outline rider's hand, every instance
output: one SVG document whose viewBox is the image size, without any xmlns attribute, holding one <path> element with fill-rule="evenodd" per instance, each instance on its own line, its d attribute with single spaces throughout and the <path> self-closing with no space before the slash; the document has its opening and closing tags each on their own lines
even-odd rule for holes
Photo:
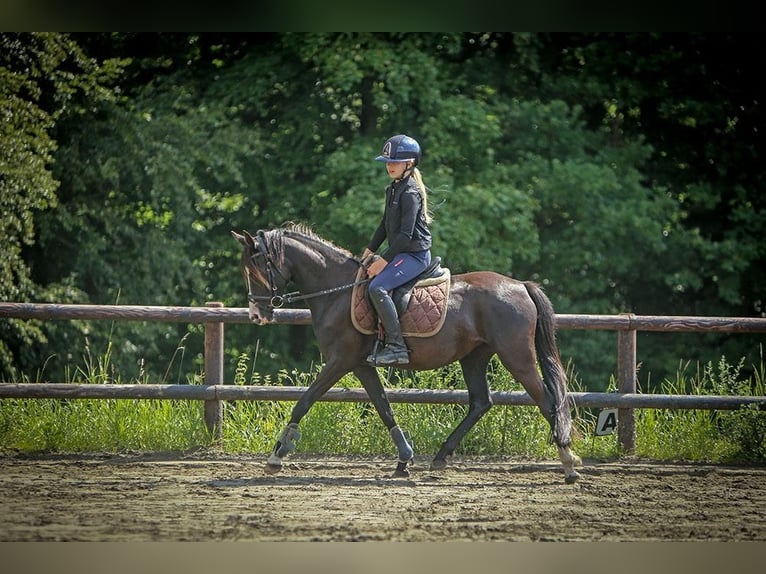
<svg viewBox="0 0 766 574">
<path fill-rule="evenodd" d="M 374 277 L 380 273 L 384 269 L 388 263 L 386 260 L 381 257 L 377 257 L 368 265 L 367 269 L 367 273 L 369 277 Z"/>
<path fill-rule="evenodd" d="M 373 259 L 374 252 L 369 249 L 370 248 L 365 248 L 361 258 L 362 262 L 362 265 L 366 268 L 372 261 L 372 257 Z"/>
</svg>

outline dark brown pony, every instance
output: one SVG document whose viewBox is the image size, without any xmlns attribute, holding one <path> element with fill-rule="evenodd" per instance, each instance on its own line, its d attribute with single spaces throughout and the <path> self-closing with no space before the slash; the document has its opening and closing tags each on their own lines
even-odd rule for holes
<svg viewBox="0 0 766 574">
<path fill-rule="evenodd" d="M 580 477 L 574 466 L 581 461 L 571 450 L 572 421 L 565 376 L 555 339 L 555 315 L 550 301 L 536 283 L 519 281 L 490 271 L 481 271 L 452 276 L 446 320 L 439 332 L 431 337 L 409 339 L 410 363 L 399 367 L 411 370 L 430 370 L 459 360 L 469 395 L 469 408 L 465 417 L 442 444 L 431 464 L 432 469 L 442 469 L 465 435 L 493 405 L 486 372 L 490 360 L 495 354 L 534 401 L 549 424 L 565 473 L 565 482 L 573 483 Z M 271 470 L 281 470 L 283 457 L 293 451 L 300 436 L 297 426 L 313 404 L 345 374 L 351 372 L 359 379 L 397 447 L 399 460 L 394 476 L 409 476 L 407 466 L 415 453 L 397 424 L 377 369 L 364 362 L 374 343 L 374 335 L 365 335 L 356 330 L 351 319 L 351 290 L 361 265 L 360 260 L 303 226 L 289 224 L 280 228 L 249 234 L 231 233 L 242 245 L 241 269 L 248 289 L 249 317 L 256 324 L 263 325 L 273 321 L 273 311 L 287 300 L 304 299 L 309 306 L 313 326 L 325 364 L 315 379 L 294 405 L 289 423 L 279 437 L 267 463 Z M 301 296 L 285 296 L 284 289 L 289 281 L 296 286 Z"/>
</svg>

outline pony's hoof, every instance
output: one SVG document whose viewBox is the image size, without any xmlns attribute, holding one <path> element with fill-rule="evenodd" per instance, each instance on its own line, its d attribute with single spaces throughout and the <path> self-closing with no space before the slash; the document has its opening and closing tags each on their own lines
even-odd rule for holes
<svg viewBox="0 0 766 574">
<path fill-rule="evenodd" d="M 565 483 L 568 484 L 573 484 L 577 482 L 581 477 L 581 476 L 578 472 L 574 471 L 570 474 L 565 475 Z"/>
<path fill-rule="evenodd" d="M 392 477 L 399 478 L 406 478 L 410 476 L 410 472 L 408 468 L 408 464 L 412 461 L 407 461 L 403 462 L 399 461 L 395 470 Z"/>
<path fill-rule="evenodd" d="M 269 457 L 267 461 L 266 468 L 266 473 L 273 474 L 281 471 L 283 466 L 281 458 L 272 453 Z"/>
<path fill-rule="evenodd" d="M 447 464 L 447 463 L 446 459 L 434 458 L 436 459 L 433 459 L 430 465 L 430 469 L 433 470 L 442 470 L 446 468 Z"/>
</svg>

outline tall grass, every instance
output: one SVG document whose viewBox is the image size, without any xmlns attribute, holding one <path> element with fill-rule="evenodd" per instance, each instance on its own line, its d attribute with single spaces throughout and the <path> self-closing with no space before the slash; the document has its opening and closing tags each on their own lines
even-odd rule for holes
<svg viewBox="0 0 766 574">
<path fill-rule="evenodd" d="M 115 451 L 136 450 L 140 451 L 185 450 L 209 442 L 199 402 L 183 401 L 116 399 L 64 399 L 2 399 L 0 406 L 0 437 L 3 447 L 28 452 L 54 451 L 59 452 Z"/>
<path fill-rule="evenodd" d="M 708 460 L 726 462 L 766 462 L 766 413 L 752 405 L 735 410 L 637 410 L 637 450 L 647 456 L 660 459 Z M 729 364 L 723 356 L 717 364 L 698 365 L 694 373 L 688 376 L 689 364 L 681 364 L 674 381 L 666 380 L 662 386 L 662 392 L 669 394 L 764 396 L 764 365 L 762 361 L 752 380 L 740 377 L 743 361 L 735 365 Z"/>
<path fill-rule="evenodd" d="M 0 448 L 32 452 L 54 451 L 63 452 L 151 450 L 183 450 L 212 443 L 204 423 L 204 417 L 199 401 L 123 399 L 1 399 L 0 404 Z M 73 384 L 112 384 L 121 382 L 111 363 L 112 344 L 110 340 L 102 353 L 94 354 L 87 339 L 82 365 L 67 369 L 65 373 L 66 382 Z M 138 384 L 148 383 L 141 373 L 138 379 L 131 382 Z M 183 338 L 170 364 L 183 348 Z M 19 382 L 33 384 L 27 377 Z M 39 371 L 37 379 L 42 379 L 43 373 Z"/>
<path fill-rule="evenodd" d="M 206 430 L 200 401 L 124 399 L 0 399 L 0 446 L 27 452 L 56 451 L 64 452 L 185 450 L 200 447 L 212 447 L 230 453 L 267 453 L 288 421 L 294 403 L 271 401 L 232 401 L 225 404 L 222 440 L 216 444 Z M 636 409 L 636 456 L 652 459 L 721 462 L 766 462 L 766 412 L 748 407 L 734 411 Z M 385 428 L 370 403 L 317 402 L 301 422 L 302 439 L 297 443 L 297 452 L 395 456 L 395 449 Z M 535 406 L 494 406 L 465 438 L 455 454 L 546 459 L 557 458 L 548 425 Z M 752 379 L 741 376 L 742 362 L 732 366 L 723 356 L 717 364 L 698 365 L 692 373 L 689 364 L 681 364 L 675 379 L 665 381 L 660 392 L 671 394 L 712 394 L 761 395 L 765 394 L 763 361 Z M 467 405 L 397 404 L 392 405 L 398 422 L 411 439 L 417 455 L 433 454 L 466 413 Z M 616 435 L 595 436 L 597 410 L 581 409 L 576 410 L 574 449 L 584 457 L 605 459 L 621 456 Z M 380 370 L 388 386 L 428 389 L 465 389 L 457 364 L 437 370 L 413 374 Z M 234 385 L 309 385 L 320 367 L 314 366 L 309 372 L 283 371 L 273 378 L 261 375 L 255 368 L 256 357 L 241 356 L 236 367 Z M 86 352 L 84 366 L 69 373 L 68 383 L 105 384 L 121 382 L 109 366 L 109 349 L 96 359 Z M 488 371 L 492 390 L 524 390 L 494 359 Z M 584 390 L 576 374 L 567 368 L 570 391 Z M 358 388 L 359 382 L 349 374 L 337 386 Z M 615 390 L 615 380 L 610 381 L 609 391 Z M 143 379 L 131 382 L 141 384 L 149 382 Z M 201 376 L 188 382 L 199 383 Z"/>
</svg>

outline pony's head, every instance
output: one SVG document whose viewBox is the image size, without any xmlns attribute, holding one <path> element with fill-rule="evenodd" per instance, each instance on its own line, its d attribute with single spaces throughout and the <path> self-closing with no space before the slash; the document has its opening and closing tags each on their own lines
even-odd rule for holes
<svg viewBox="0 0 766 574">
<path fill-rule="evenodd" d="M 270 248 L 264 231 L 258 231 L 255 236 L 245 231 L 241 234 L 231 231 L 232 235 L 243 247 L 240 266 L 247 287 L 249 307 L 249 317 L 252 322 L 262 325 L 272 322 L 274 308 L 279 307 L 280 303 L 279 293 L 284 287 L 287 282 L 279 267 L 281 250 L 275 253 Z"/>
</svg>

